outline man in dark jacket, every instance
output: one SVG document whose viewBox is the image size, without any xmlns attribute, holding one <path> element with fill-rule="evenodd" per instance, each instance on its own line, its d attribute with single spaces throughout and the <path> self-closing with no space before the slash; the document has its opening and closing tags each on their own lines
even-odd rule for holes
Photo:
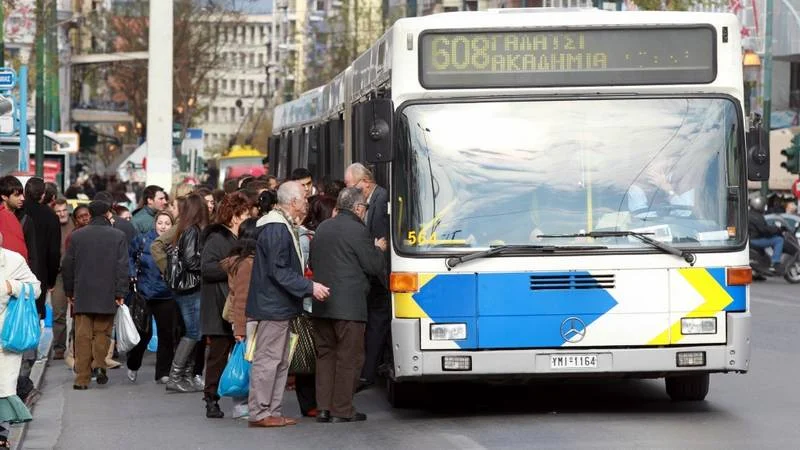
<svg viewBox="0 0 800 450">
<path fill-rule="evenodd" d="M 58 218 L 50 207 L 41 203 L 45 193 L 45 183 L 43 179 L 38 177 L 32 177 L 26 183 L 24 191 L 25 200 L 23 206 L 24 213 L 33 220 L 33 224 L 36 243 L 35 258 L 37 266 L 34 272 L 42 284 L 42 293 L 37 300 L 37 309 L 41 318 L 45 317 L 45 303 L 48 291 L 54 288 L 61 260 L 61 227 Z"/>
<path fill-rule="evenodd" d="M 750 199 L 749 203 L 748 220 L 748 227 L 750 238 L 750 245 L 756 248 L 764 249 L 770 247 L 772 248 L 772 265 L 771 270 L 781 275 L 784 268 L 780 265 L 784 241 L 782 234 L 781 229 L 775 226 L 768 224 L 763 213 L 766 203 L 762 196 L 756 195 Z"/>
<path fill-rule="evenodd" d="M 296 420 L 284 417 L 282 413 L 282 401 L 288 375 L 289 359 L 289 322 L 302 313 L 303 298 L 311 295 L 322 301 L 330 294 L 328 288 L 322 284 L 305 279 L 297 233 L 294 227 L 294 218 L 305 215 L 308 205 L 303 186 L 297 182 L 286 182 L 278 189 L 278 206 L 266 216 L 265 224 L 259 236 L 246 307 L 246 316 L 257 323 L 255 338 L 255 354 L 251 365 L 249 397 L 248 401 L 250 426 L 257 427 L 278 427 L 297 424 Z"/>
<path fill-rule="evenodd" d="M 74 231 L 62 263 L 62 274 L 65 292 L 75 314 L 75 364 L 76 376 L 73 388 L 79 390 L 87 389 L 93 371 L 99 385 L 108 382 L 105 362 L 115 315 L 118 306 L 123 304 L 128 288 L 128 245 L 124 233 L 111 227 L 111 205 L 101 201 L 93 201 L 88 205 L 92 218 L 89 225 Z"/>
<path fill-rule="evenodd" d="M 391 300 L 384 274 L 380 276 L 370 278 L 370 291 L 367 298 L 368 318 L 366 327 L 365 358 L 357 390 L 359 391 L 373 385 L 378 371 L 378 367 L 382 362 L 391 323 Z M 377 185 L 373 173 L 360 163 L 354 163 L 345 171 L 345 186 L 359 188 L 366 200 L 368 208 L 364 221 L 370 236 L 374 239 L 388 239 L 389 229 L 388 200 L 388 192 L 382 187 Z M 388 253 L 385 257 L 388 266 Z"/>
<path fill-rule="evenodd" d="M 385 270 L 385 239 L 373 239 L 362 221 L 367 212 L 367 204 L 362 193 L 356 188 L 345 188 L 339 195 L 337 203 L 338 216 L 324 222 L 319 226 L 311 243 L 310 264 L 314 272 L 314 279 L 331 287 L 331 297 L 323 303 L 315 303 L 312 311 L 317 354 L 316 389 L 319 421 L 345 422 L 366 420 L 366 415 L 355 411 L 352 403 L 356 385 L 364 360 L 364 348 L 365 330 L 368 314 L 367 296 L 370 290 L 370 277 L 383 277 Z"/>
<path fill-rule="evenodd" d="M 127 241 L 130 245 L 134 238 L 139 234 L 130 221 L 123 219 L 114 213 L 112 208 L 112 226 L 116 229 L 123 231 L 125 233 Z M 94 200 L 104 201 L 113 207 L 115 203 L 113 195 L 110 191 L 102 191 L 95 194 Z"/>
</svg>

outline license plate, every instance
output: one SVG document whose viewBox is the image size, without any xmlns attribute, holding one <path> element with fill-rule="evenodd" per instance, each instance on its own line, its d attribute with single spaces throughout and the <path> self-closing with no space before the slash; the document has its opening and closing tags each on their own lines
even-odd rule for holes
<svg viewBox="0 0 800 450">
<path fill-rule="evenodd" d="M 551 369 L 582 369 L 597 368 L 597 355 L 593 354 L 570 354 L 566 355 L 550 355 L 550 365 Z"/>
</svg>

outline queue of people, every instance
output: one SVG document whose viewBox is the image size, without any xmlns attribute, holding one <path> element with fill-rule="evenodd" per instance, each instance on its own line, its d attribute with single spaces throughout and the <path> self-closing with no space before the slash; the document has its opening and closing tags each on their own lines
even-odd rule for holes
<svg viewBox="0 0 800 450">
<path fill-rule="evenodd" d="M 145 187 L 140 207 L 132 211 L 117 203 L 110 191 L 97 192 L 89 205 L 80 204 L 70 213 L 67 201 L 46 194 L 40 178 L 23 189 L 15 177 L 0 178 L 0 233 L 6 236 L 3 255 L 20 255 L 45 291 L 50 290 L 54 321 L 53 359 L 63 359 L 75 372 L 74 390 L 87 390 L 94 379 L 98 384 L 108 383 L 108 369 L 116 367 L 112 330 L 117 306 L 139 295 L 156 323 L 126 355 L 127 381 L 136 383 L 151 333 L 158 336 L 154 381 L 174 393 L 203 392 L 206 418 L 226 417 L 219 405 L 218 386 L 234 343 L 249 340 L 254 342 L 248 398 L 234 398 L 233 418 L 246 418 L 251 427 L 279 427 L 298 423 L 283 414 L 283 395 L 287 387 L 296 391 L 302 415 L 333 423 L 366 420 L 352 405 L 354 393 L 372 384 L 387 344 L 390 313 L 386 268 L 386 240 L 388 233 L 387 194 L 364 165 L 354 164 L 346 170 L 345 181 L 316 185 L 310 171 L 298 168 L 283 184 L 272 177 L 250 177 L 227 183 L 223 192 L 181 184 L 170 195 L 158 186 Z M 289 360 L 291 332 L 307 336 L 311 362 L 299 369 Z M 0 407 L 7 389 L 0 378 Z M 0 416 L 0 423 L 26 419 Z M 17 287 L 2 292 L 11 295 Z"/>
</svg>

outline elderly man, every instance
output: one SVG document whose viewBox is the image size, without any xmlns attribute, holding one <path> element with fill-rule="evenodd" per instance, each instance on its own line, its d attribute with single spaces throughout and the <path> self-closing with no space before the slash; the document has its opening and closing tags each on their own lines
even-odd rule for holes
<svg viewBox="0 0 800 450">
<path fill-rule="evenodd" d="M 368 297 L 368 316 L 366 332 L 366 351 L 365 360 L 357 390 L 362 390 L 374 384 L 378 369 L 383 359 L 391 321 L 391 310 L 390 297 L 385 276 L 370 278 L 370 291 Z M 364 195 L 368 208 L 364 221 L 370 236 L 374 239 L 388 239 L 389 229 L 388 202 L 388 192 L 382 187 L 377 185 L 373 173 L 360 163 L 355 163 L 348 167 L 345 173 L 345 186 L 358 188 Z"/>
<path fill-rule="evenodd" d="M 246 308 L 246 317 L 256 322 L 255 353 L 251 368 L 249 398 L 249 427 L 280 427 L 297 424 L 295 419 L 284 417 L 282 413 L 282 402 L 288 374 L 289 360 L 289 322 L 302 313 L 303 297 L 313 296 L 319 300 L 324 300 L 330 293 L 325 285 L 307 280 L 304 274 L 298 236 L 293 224 L 293 218 L 305 215 L 308 205 L 303 186 L 297 182 L 285 182 L 278 190 L 278 205 L 263 218 L 264 227 L 259 235 Z"/>
<path fill-rule="evenodd" d="M 359 374 L 364 363 L 364 349 L 365 329 L 368 316 L 367 296 L 370 290 L 370 277 L 383 277 L 385 270 L 385 239 L 372 239 L 363 221 L 368 209 L 360 189 L 350 187 L 342 190 L 337 201 L 337 216 L 319 225 L 311 245 L 311 266 L 316 280 L 331 287 L 331 296 L 325 303 L 315 303 L 312 311 L 317 354 L 316 385 L 318 412 L 317 420 L 321 422 L 349 422 L 366 420 L 366 415 L 355 410 L 353 406 L 353 397 Z"/>
<path fill-rule="evenodd" d="M 65 293 L 75 313 L 75 364 L 76 376 L 73 388 L 77 390 L 87 389 L 93 372 L 99 385 L 108 382 L 105 362 L 117 306 L 121 305 L 128 289 L 128 244 L 124 233 L 111 226 L 111 206 L 106 202 L 94 201 L 89 204 L 91 219 L 89 225 L 74 231 L 62 263 L 62 274 Z"/>
</svg>

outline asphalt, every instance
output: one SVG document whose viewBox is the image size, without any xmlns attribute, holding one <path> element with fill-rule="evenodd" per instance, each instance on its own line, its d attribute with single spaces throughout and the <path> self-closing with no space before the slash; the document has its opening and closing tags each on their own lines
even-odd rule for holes
<svg viewBox="0 0 800 450">
<path fill-rule="evenodd" d="M 218 420 L 205 419 L 201 394 L 169 394 L 153 382 L 153 355 L 148 355 L 136 385 L 129 383 L 123 369 L 110 371 L 111 382 L 104 386 L 92 385 L 88 391 L 72 391 L 72 374 L 60 361 L 51 363 L 42 386 L 43 393 L 20 449 L 174 449 L 323 448 L 327 449 L 394 448 L 428 449 L 455 448 L 583 448 L 590 449 L 623 448 L 706 449 L 797 448 L 800 441 L 800 390 L 793 384 L 800 370 L 800 347 L 796 333 L 800 319 L 800 285 L 789 285 L 779 279 L 755 284 L 752 290 L 753 332 L 752 370 L 746 375 L 713 375 L 707 401 L 696 403 L 673 403 L 667 397 L 661 380 L 588 381 L 567 383 L 537 382 L 528 386 L 442 385 L 431 392 L 427 404 L 419 409 L 402 410 L 389 408 L 382 387 L 369 390 L 356 396 L 356 405 L 370 417 L 366 422 L 350 424 L 318 424 L 306 419 L 296 426 L 283 429 L 251 429 L 244 421 L 230 419 L 231 402 L 222 400 L 227 418 Z M 295 394 L 286 392 L 285 414 L 299 416 Z"/>
</svg>

